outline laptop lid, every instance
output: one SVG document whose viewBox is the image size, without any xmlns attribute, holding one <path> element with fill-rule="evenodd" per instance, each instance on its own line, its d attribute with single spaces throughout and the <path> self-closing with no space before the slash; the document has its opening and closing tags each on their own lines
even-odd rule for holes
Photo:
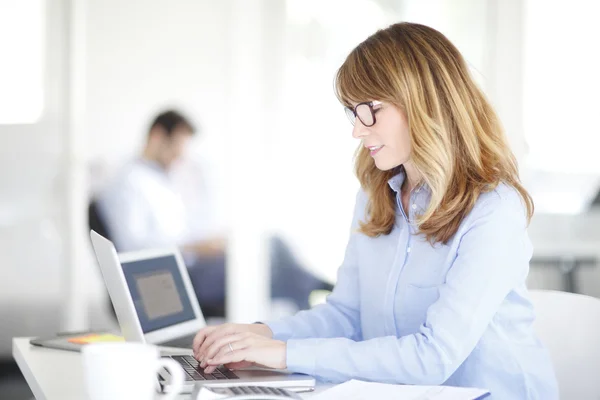
<svg viewBox="0 0 600 400">
<path fill-rule="evenodd" d="M 186 268 L 179 252 L 176 248 L 147 250 L 117 254 L 113 243 L 92 230 L 90 236 L 106 286 L 113 304 L 122 333 L 126 340 L 158 344 L 192 334 L 206 325 Z"/>
</svg>

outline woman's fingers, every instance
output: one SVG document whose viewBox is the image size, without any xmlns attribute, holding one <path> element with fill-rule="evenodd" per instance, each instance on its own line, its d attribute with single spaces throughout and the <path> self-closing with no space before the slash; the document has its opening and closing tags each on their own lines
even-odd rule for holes
<svg viewBox="0 0 600 400">
<path fill-rule="evenodd" d="M 206 327 L 202 329 L 198 332 L 194 338 L 192 348 L 195 354 L 197 353 L 200 347 L 203 343 L 205 339 L 210 333 L 216 329 L 216 327 L 212 326 L 214 327 Z"/>
<path fill-rule="evenodd" d="M 211 365 L 207 366 L 204 370 L 205 373 L 212 373 L 218 366 L 222 364 L 239 363 L 246 360 L 248 349 L 242 349 L 244 350 L 239 350 L 232 352 L 231 351 L 218 359 L 222 360 L 215 364 L 211 363 Z M 211 360 L 215 362 L 218 360 Z"/>
<path fill-rule="evenodd" d="M 278 340 L 268 339 L 256 334 L 248 333 L 244 333 L 233 335 L 215 342 L 210 350 L 210 357 L 206 357 L 201 364 L 202 368 L 205 368 L 205 372 L 210 373 L 219 365 L 224 364 L 239 363 L 243 361 L 254 363 L 258 365 L 271 368 L 282 369 L 286 368 L 286 343 Z"/>
<path fill-rule="evenodd" d="M 220 347 L 213 357 L 208 358 L 210 360 L 209 364 L 213 364 L 216 362 L 218 362 L 217 366 L 223 363 L 219 360 L 226 354 L 247 349 L 253 346 L 256 342 L 256 337 L 248 336 L 241 336 L 236 340 L 228 343 Z M 250 359 L 245 361 L 251 361 Z"/>
<path fill-rule="evenodd" d="M 229 344 L 233 348 L 234 345 L 239 346 L 239 341 L 247 337 L 249 335 L 246 333 L 242 333 L 240 334 L 233 334 L 221 337 L 215 340 L 205 353 L 201 365 L 206 365 L 208 360 L 213 358 L 223 348 L 230 352 Z"/>
<path fill-rule="evenodd" d="M 207 351 L 214 342 L 221 337 L 235 333 L 235 325 L 231 324 L 224 324 L 216 327 L 205 337 L 202 343 L 199 347 L 197 352 L 195 352 L 196 358 L 199 360 L 205 359 Z"/>
</svg>

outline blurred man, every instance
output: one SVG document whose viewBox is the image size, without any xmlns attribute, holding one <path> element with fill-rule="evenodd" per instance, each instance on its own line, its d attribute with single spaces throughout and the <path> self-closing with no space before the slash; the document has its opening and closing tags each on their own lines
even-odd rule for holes
<svg viewBox="0 0 600 400">
<path fill-rule="evenodd" d="M 104 219 L 111 236 L 119 251 L 128 251 L 177 244 L 192 248 L 199 255 L 211 256 L 222 253 L 224 241 L 220 238 L 209 239 L 196 243 L 188 243 L 189 230 L 185 206 L 176 186 L 171 179 L 170 173 L 173 166 L 182 156 L 189 141 L 195 133 L 194 127 L 185 117 L 174 111 L 167 111 L 156 117 L 150 127 L 146 144 L 141 157 L 128 164 L 108 186 L 98 195 L 99 212 Z"/>
<path fill-rule="evenodd" d="M 182 249 L 198 299 L 205 315 L 210 316 L 224 316 L 225 288 L 225 238 L 218 235 L 211 225 L 210 210 L 201 214 L 207 216 L 201 221 L 192 221 L 180 193 L 171 175 L 173 166 L 183 155 L 188 143 L 195 133 L 195 128 L 189 120 L 179 113 L 171 110 L 162 113 L 156 117 L 150 126 L 145 147 L 140 157 L 127 165 L 115 179 L 100 192 L 96 199 L 98 215 L 103 223 L 107 233 L 119 252 L 177 245 Z M 291 298 L 299 309 L 308 308 L 308 295 L 314 289 L 330 289 L 329 285 L 315 278 L 298 265 L 291 253 L 280 239 L 274 237 L 270 243 L 271 256 L 272 296 Z M 198 231 L 193 224 L 206 224 L 201 230 L 206 234 L 201 239 L 192 234 Z M 208 202 L 200 206 L 211 207 Z"/>
</svg>

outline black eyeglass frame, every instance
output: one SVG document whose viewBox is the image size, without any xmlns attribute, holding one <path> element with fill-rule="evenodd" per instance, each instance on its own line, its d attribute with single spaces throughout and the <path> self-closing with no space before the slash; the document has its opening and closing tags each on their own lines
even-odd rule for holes
<svg viewBox="0 0 600 400">
<path fill-rule="evenodd" d="M 375 110 L 372 108 L 375 106 L 381 105 L 382 103 L 378 101 L 365 101 L 367 102 L 362 102 L 355 105 L 354 108 L 349 107 L 345 107 L 346 114 L 353 126 L 355 123 L 355 119 L 358 118 L 362 124 L 366 127 L 371 127 L 375 125 L 377 121 L 376 122 Z M 369 108 L 373 122 L 372 124 L 366 124 L 356 111 L 360 105 L 367 105 Z"/>
</svg>

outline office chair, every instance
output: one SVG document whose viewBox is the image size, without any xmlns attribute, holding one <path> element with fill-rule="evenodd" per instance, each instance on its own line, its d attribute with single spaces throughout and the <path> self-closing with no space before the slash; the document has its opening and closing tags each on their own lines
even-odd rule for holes
<svg viewBox="0 0 600 400">
<path fill-rule="evenodd" d="M 97 201 L 93 198 L 88 205 L 88 227 L 108 239 L 112 240 L 108 229 L 105 223 L 102 218 L 98 208 Z M 114 307 L 110 298 L 107 293 L 108 300 L 107 305 L 110 315 L 116 320 L 116 313 Z"/>
<path fill-rule="evenodd" d="M 600 299 L 583 295 L 564 292 L 544 290 L 530 290 L 531 298 L 535 307 L 537 317 L 534 327 L 540 339 L 549 350 L 553 363 L 558 381 L 561 399 L 588 399 L 597 398 L 600 391 L 600 380 L 597 375 L 600 370 Z"/>
<path fill-rule="evenodd" d="M 95 199 L 92 199 L 88 206 L 88 224 L 89 228 L 95 231 L 106 238 L 112 241 L 110 233 L 99 212 L 97 203 Z"/>
</svg>

